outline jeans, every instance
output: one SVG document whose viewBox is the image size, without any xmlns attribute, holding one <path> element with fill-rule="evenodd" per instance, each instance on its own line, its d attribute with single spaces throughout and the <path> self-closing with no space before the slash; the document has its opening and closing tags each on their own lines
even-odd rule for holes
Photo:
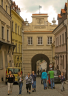
<svg viewBox="0 0 68 96">
<path fill-rule="evenodd" d="M 47 87 L 46 83 L 46 79 L 43 79 L 44 90 L 45 88 L 46 87 Z"/>
<path fill-rule="evenodd" d="M 54 79 L 55 78 L 52 78 L 50 79 L 51 85 L 52 90 L 54 86 L 55 88 Z"/>
<path fill-rule="evenodd" d="M 32 88 L 36 88 L 36 81 L 33 81 Z"/>
<path fill-rule="evenodd" d="M 23 83 L 19 83 L 19 94 L 21 94 L 22 90 Z"/>
</svg>

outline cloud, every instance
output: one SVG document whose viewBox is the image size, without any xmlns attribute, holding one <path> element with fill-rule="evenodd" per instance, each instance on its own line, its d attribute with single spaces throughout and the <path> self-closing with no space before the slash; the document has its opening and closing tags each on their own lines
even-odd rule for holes
<svg viewBox="0 0 68 96">
<path fill-rule="evenodd" d="M 59 14 L 61 10 L 62 7 L 63 9 L 66 1 L 67 3 L 67 0 L 12 0 L 15 1 L 18 6 L 19 4 L 19 6 L 21 9 L 21 15 L 23 19 L 26 18 L 27 18 L 27 21 L 28 19 L 30 23 L 32 19 L 31 16 L 31 14 L 39 12 L 39 5 L 41 5 L 42 6 L 41 13 L 48 13 L 49 16 L 48 20 L 51 22 L 54 16 L 56 20 L 57 18 L 57 14 Z"/>
</svg>

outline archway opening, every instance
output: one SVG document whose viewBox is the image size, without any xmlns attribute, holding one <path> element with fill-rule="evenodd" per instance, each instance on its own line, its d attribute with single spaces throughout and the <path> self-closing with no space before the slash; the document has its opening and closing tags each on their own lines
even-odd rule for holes
<svg viewBox="0 0 68 96">
<path fill-rule="evenodd" d="M 49 66 L 50 62 L 49 58 L 45 55 L 43 54 L 37 54 L 34 56 L 33 57 L 31 60 L 31 63 L 32 71 L 36 71 L 34 72 L 37 73 L 38 64 L 39 66 L 40 71 L 41 70 L 40 65 L 39 64 L 41 64 L 37 62 L 39 61 L 43 63 L 44 62 L 48 63 L 47 64 L 47 72 L 49 70 Z"/>
</svg>

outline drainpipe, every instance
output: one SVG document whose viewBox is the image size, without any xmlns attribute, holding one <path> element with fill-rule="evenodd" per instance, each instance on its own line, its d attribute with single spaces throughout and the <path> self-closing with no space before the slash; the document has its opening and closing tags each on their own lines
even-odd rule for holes
<svg viewBox="0 0 68 96">
<path fill-rule="evenodd" d="M 24 73 L 23 62 L 23 50 L 24 38 L 24 34 L 23 36 L 24 32 L 22 29 L 22 67 L 23 75 L 24 77 Z"/>
<path fill-rule="evenodd" d="M 68 74 L 67 69 L 68 64 L 67 63 L 68 63 L 67 60 L 67 26 L 66 23 L 65 25 L 63 21 L 63 25 L 64 25 L 66 29 L 66 78 L 68 81 L 68 77 L 67 74 L 68 76 L 67 72 Z"/>
</svg>

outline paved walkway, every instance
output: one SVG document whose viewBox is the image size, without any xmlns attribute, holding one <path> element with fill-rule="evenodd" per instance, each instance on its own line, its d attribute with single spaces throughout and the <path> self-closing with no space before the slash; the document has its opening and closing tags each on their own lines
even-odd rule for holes
<svg viewBox="0 0 68 96">
<path fill-rule="evenodd" d="M 37 88 L 36 92 L 31 92 L 31 94 L 27 94 L 26 89 L 25 80 L 24 82 L 22 90 L 22 95 L 20 96 L 30 96 L 28 95 L 33 96 L 68 96 L 68 85 L 66 83 L 65 86 L 65 91 L 63 92 L 61 92 L 60 87 L 61 89 L 61 84 L 55 84 L 56 89 L 50 89 L 44 90 L 43 88 L 43 84 L 41 84 L 41 79 L 39 78 L 37 78 Z M 7 85 L 3 86 L 1 86 L 0 89 L 0 96 L 7 96 Z M 18 87 L 19 89 L 18 85 L 13 85 L 13 90 L 12 94 L 9 95 L 12 96 L 18 96 L 18 91 L 19 93 Z"/>
</svg>

